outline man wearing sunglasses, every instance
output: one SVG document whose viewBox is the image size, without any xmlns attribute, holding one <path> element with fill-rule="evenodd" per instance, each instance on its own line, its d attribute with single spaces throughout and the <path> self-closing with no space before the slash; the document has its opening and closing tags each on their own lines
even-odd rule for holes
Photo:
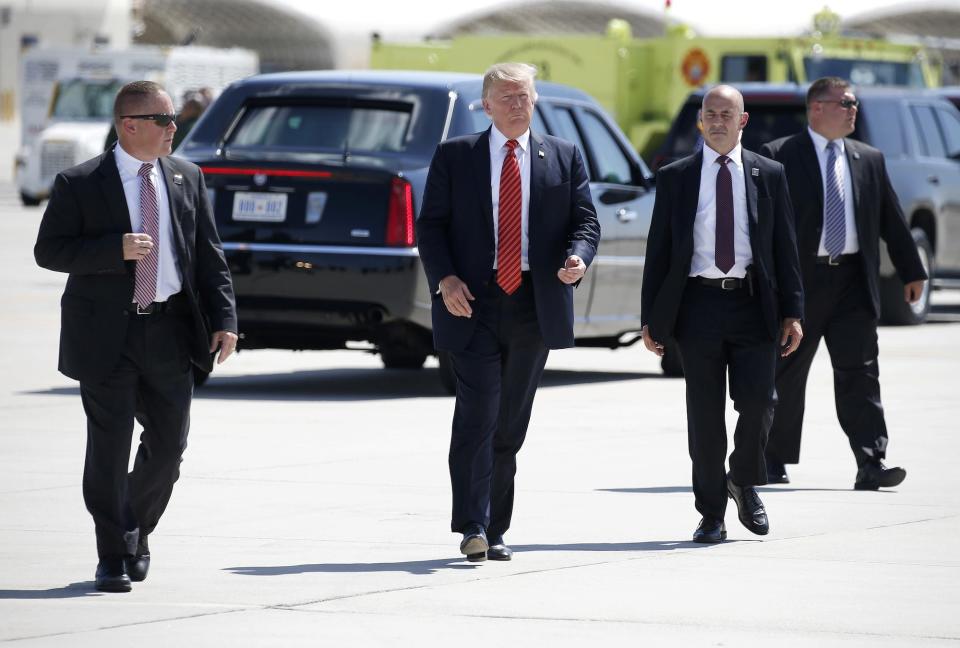
<svg viewBox="0 0 960 648">
<path fill-rule="evenodd" d="M 927 276 L 887 173 L 882 152 L 848 137 L 854 130 L 859 104 L 849 82 L 834 76 L 815 80 L 807 94 L 808 128 L 801 133 L 766 144 L 760 152 L 785 165 L 795 217 L 805 296 L 804 337 L 796 353 L 779 360 L 776 385 L 778 403 L 766 450 L 769 483 L 788 483 L 785 464 L 798 463 L 808 373 L 821 338 L 825 339 L 833 367 L 836 408 L 840 425 L 847 436 L 858 467 L 854 488 L 861 491 L 898 486 L 907 474 L 899 467 L 888 468 L 883 464 L 888 438 L 879 391 L 878 346 L 880 238 L 885 241 L 892 261 L 905 286 L 904 299 L 911 304 L 919 299 Z"/>
<path fill-rule="evenodd" d="M 150 563 L 149 537 L 169 501 L 186 443 L 195 370 L 212 371 L 214 352 L 219 349 L 218 364 L 235 349 L 237 324 L 233 288 L 199 167 L 169 155 L 176 126 L 171 98 L 158 84 L 139 80 L 122 87 L 113 106 L 118 143 L 102 155 L 58 174 L 40 226 L 34 253 L 39 266 L 69 274 L 61 303 L 60 372 L 78 381 L 87 423 L 87 448 L 83 479 L 84 503 L 94 519 L 99 560 L 95 584 L 100 591 L 130 591 L 132 582 L 145 580 Z M 135 418 L 143 428 L 132 472 L 127 472 Z"/>
</svg>

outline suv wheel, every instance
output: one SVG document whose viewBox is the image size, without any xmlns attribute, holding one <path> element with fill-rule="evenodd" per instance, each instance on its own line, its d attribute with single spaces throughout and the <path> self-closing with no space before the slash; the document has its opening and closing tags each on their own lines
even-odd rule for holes
<svg viewBox="0 0 960 648">
<path fill-rule="evenodd" d="M 384 347 L 380 349 L 381 359 L 385 368 L 390 369 L 421 369 L 426 360 L 427 354 L 413 349 L 398 347 Z"/>
<path fill-rule="evenodd" d="M 931 281 L 934 274 L 935 265 L 933 249 L 924 231 L 920 229 L 913 229 L 912 233 L 918 249 L 922 264 L 931 280 L 926 281 L 920 298 L 916 304 L 908 304 L 904 299 L 904 285 L 896 275 L 889 277 L 881 277 L 880 282 L 881 312 L 881 319 L 885 324 L 898 325 L 917 325 L 922 323 L 927 319 L 931 306 Z"/>
</svg>

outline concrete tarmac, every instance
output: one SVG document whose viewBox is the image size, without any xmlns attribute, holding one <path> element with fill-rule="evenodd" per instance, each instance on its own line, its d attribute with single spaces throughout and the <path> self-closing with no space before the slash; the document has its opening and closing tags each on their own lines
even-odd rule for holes
<svg viewBox="0 0 960 648">
<path fill-rule="evenodd" d="M 459 537 L 449 533 L 450 495 L 446 461 L 453 401 L 440 388 L 435 361 L 418 371 L 383 370 L 377 357 L 360 352 L 245 351 L 221 366 L 194 400 L 190 442 L 170 507 L 150 540 L 154 559 L 148 579 L 128 594 L 101 594 L 92 589 L 96 555 L 92 523 L 80 495 L 86 428 L 76 383 L 56 372 L 60 295 L 65 277 L 34 266 L 32 248 L 41 210 L 20 208 L 10 184 L 0 185 L 0 480 L 0 642 L 29 646 L 405 646 L 464 645 L 479 646 L 956 646 L 960 640 L 960 439 L 959 434 L 960 296 L 938 291 L 934 323 L 914 328 L 881 328 L 881 382 L 890 436 L 889 463 L 909 470 L 903 486 L 884 492 L 853 492 L 855 463 L 835 416 L 829 359 L 822 349 L 811 372 L 802 463 L 790 470 L 792 484 L 760 489 L 772 522 L 769 536 L 754 536 L 740 525 L 732 502 L 727 517 L 729 542 L 711 547 L 689 542 L 700 516 L 693 510 L 682 380 L 661 377 L 656 359 L 641 348 L 568 350 L 552 353 L 519 464 L 514 525 L 505 539 L 517 551 L 512 563 L 466 563 L 458 553 Z"/>
</svg>

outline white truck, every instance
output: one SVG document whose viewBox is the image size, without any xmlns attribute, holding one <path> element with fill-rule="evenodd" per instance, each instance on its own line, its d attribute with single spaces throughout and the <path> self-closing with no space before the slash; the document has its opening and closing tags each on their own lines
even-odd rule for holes
<svg viewBox="0 0 960 648">
<path fill-rule="evenodd" d="M 21 60 L 20 96 L 21 142 L 15 161 L 15 179 L 23 204 L 36 206 L 48 196 L 57 173 L 101 153 L 111 126 L 113 102 L 117 91 L 127 82 L 140 79 L 156 81 L 166 88 L 177 108 L 185 91 L 207 87 L 217 93 L 231 82 L 258 73 L 259 59 L 255 52 L 242 49 L 220 49 L 191 46 L 180 47 L 134 46 L 123 50 L 81 50 L 73 48 L 38 48 L 24 53 Z"/>
</svg>

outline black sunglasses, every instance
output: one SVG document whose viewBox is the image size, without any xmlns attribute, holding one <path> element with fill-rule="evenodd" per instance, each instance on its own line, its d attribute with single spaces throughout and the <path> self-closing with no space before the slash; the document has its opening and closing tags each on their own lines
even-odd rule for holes
<svg viewBox="0 0 960 648">
<path fill-rule="evenodd" d="M 841 100 L 816 100 L 817 102 L 822 103 L 835 103 L 839 104 L 842 108 L 846 109 L 850 109 L 852 107 L 859 107 L 860 103 L 859 99 L 843 99 Z"/>
<path fill-rule="evenodd" d="M 160 113 L 158 114 L 132 115 L 121 115 L 121 118 L 127 118 L 153 121 L 158 127 L 165 127 L 179 118 L 177 113 L 172 114 Z"/>
</svg>

